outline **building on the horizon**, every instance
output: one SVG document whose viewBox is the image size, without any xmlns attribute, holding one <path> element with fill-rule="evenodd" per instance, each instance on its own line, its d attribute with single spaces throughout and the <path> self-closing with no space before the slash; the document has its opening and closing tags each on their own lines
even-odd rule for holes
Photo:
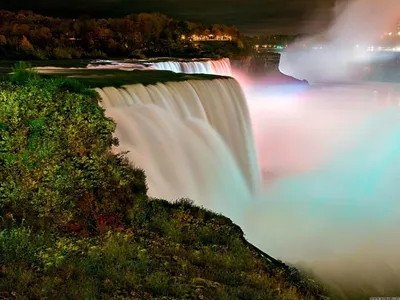
<svg viewBox="0 0 400 300">
<path fill-rule="evenodd" d="M 193 35 L 189 38 L 193 41 L 232 41 L 232 36 L 228 35 L 218 35 L 211 34 L 207 35 Z"/>
</svg>

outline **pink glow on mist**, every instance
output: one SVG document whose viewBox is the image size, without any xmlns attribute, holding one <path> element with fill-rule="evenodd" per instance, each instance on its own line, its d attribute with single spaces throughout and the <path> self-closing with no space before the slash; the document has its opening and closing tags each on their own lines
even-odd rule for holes
<svg viewBox="0 0 400 300">
<path fill-rule="evenodd" d="M 397 100 L 387 98 L 388 92 L 385 87 L 372 89 L 362 86 L 358 88 L 336 87 L 312 87 L 299 84 L 291 85 L 269 85 L 265 81 L 254 82 L 243 74 L 238 76 L 235 72 L 235 77 L 240 83 L 246 95 L 259 163 L 264 176 L 271 176 L 271 172 L 274 177 L 288 176 L 310 171 L 317 170 L 341 152 L 349 148 L 357 138 L 354 134 L 354 129 L 370 116 L 378 112 L 388 102 Z"/>
</svg>

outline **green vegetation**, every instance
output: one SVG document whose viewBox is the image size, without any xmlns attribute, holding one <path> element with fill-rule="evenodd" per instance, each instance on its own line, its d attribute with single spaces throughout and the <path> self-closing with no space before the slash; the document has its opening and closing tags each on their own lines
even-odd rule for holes
<svg viewBox="0 0 400 300">
<path fill-rule="evenodd" d="M 218 54 L 223 56 L 240 55 L 245 55 L 249 49 L 243 46 L 245 39 L 236 28 L 219 24 L 207 25 L 184 21 L 178 21 L 158 13 L 143 13 L 136 15 L 129 15 L 123 18 L 103 19 L 80 18 L 76 19 L 62 19 L 43 16 L 25 11 L 17 13 L 6 11 L 0 11 L 0 57 L 11 59 L 74 59 L 120 57 L 140 58 L 151 57 L 203 57 L 207 52 L 210 57 L 215 57 L 215 53 L 210 53 L 200 45 L 195 46 L 189 38 L 193 34 L 207 36 L 211 34 L 218 36 L 230 36 L 232 41 L 224 42 Z M 229 51 L 222 51 L 227 44 L 231 45 Z"/>
<path fill-rule="evenodd" d="M 118 87 L 125 85 L 140 83 L 144 85 L 147 85 L 171 81 L 202 80 L 211 80 L 225 77 L 215 75 L 203 74 L 193 74 L 175 73 L 170 71 L 150 70 L 136 70 L 128 71 L 116 69 L 88 69 L 84 68 L 90 61 L 54 61 L 48 62 L 44 61 L 22 62 L 15 64 L 23 71 L 22 74 L 27 70 L 33 71 L 35 67 L 41 67 L 39 75 L 43 78 L 53 79 L 61 77 L 70 79 L 72 80 L 63 80 L 64 84 L 75 82 L 79 79 L 79 84 L 91 88 L 111 86 Z M 11 61 L 4 61 L 0 63 L 0 81 L 9 81 L 9 73 L 16 73 Z M 47 69 L 42 67 L 52 65 Z M 53 64 L 57 67 L 53 69 Z M 77 65 L 70 64 L 77 63 Z M 10 76 L 17 76 L 12 74 Z"/>
<path fill-rule="evenodd" d="M 89 58 L 85 60 L 83 59 L 74 59 L 70 60 L 28 60 L 30 61 L 24 60 L 26 65 L 25 68 L 31 67 L 35 68 L 36 67 L 43 67 L 50 66 L 62 68 L 85 68 L 90 62 Z M 13 72 L 13 67 L 16 63 L 18 64 L 19 62 L 15 60 L 0 59 L 0 74 L 3 78 L 0 77 L 0 79 L 8 80 L 8 74 Z"/>
<path fill-rule="evenodd" d="M 58 230 L 76 223 L 88 230 L 96 229 L 96 220 L 103 215 L 112 214 L 120 214 L 125 217 L 129 210 L 129 203 L 134 204 L 132 197 L 145 197 L 146 191 L 143 172 L 131 168 L 123 158 L 109 153 L 109 149 L 118 142 L 111 137 L 116 125 L 104 116 L 103 110 L 97 103 L 97 96 L 95 92 L 83 88 L 78 82 L 62 79 L 22 81 L 26 78 L 21 71 L 11 76 L 15 81 L 24 85 L 14 85 L 10 83 L 3 83 L 0 87 L 1 118 L 0 123 L 0 172 L 0 211 L 2 215 L 11 214 L 19 223 L 25 220 L 29 225 L 44 229 L 54 228 Z M 124 194 L 124 200 L 117 196 Z"/>
<path fill-rule="evenodd" d="M 0 251 L 5 254 L 0 260 L 3 267 L 1 272 L 0 291 L 5 296 L 17 296 L 21 299 L 37 299 L 41 298 L 60 299 L 209 299 L 277 299 L 323 299 L 324 292 L 316 282 L 302 277 L 292 283 L 288 272 L 283 268 L 266 263 L 247 247 L 243 240 L 243 233 L 226 218 L 196 207 L 186 201 L 170 204 L 161 200 L 153 200 L 145 203 L 142 216 L 130 227 L 104 231 L 96 235 L 70 234 L 47 235 L 43 233 L 34 233 L 25 227 L 13 227 L 2 231 L 0 235 Z"/>
<path fill-rule="evenodd" d="M 22 84 L 26 82 L 38 79 L 39 75 L 38 73 L 33 70 L 31 66 L 21 61 L 16 64 L 11 68 L 12 70 L 12 74 L 10 77 L 10 81 L 13 83 L 18 84 Z"/>
<path fill-rule="evenodd" d="M 139 70 L 127 71 L 115 69 L 57 69 L 59 70 L 49 69 L 48 71 L 44 70 L 40 70 L 46 75 L 45 77 L 51 78 L 56 76 L 60 76 L 77 79 L 78 80 L 87 86 L 92 88 L 110 86 L 119 87 L 124 85 L 140 83 L 146 85 L 171 81 L 201 80 L 203 79 L 210 80 L 219 78 L 223 78 L 221 76 L 202 74 L 196 74 L 190 75 L 182 73 L 176 73 L 169 71 L 147 70 Z"/>
<path fill-rule="evenodd" d="M 326 292 L 318 283 L 260 251 L 245 240 L 242 231 L 227 218 L 195 206 L 189 200 L 181 200 L 175 203 L 148 198 L 144 172 L 132 166 L 123 156 L 111 153 L 111 146 L 119 143 L 113 138 L 114 122 L 105 117 L 103 109 L 97 104 L 98 95 L 77 81 L 63 78 L 42 79 L 36 74 L 24 74 L 19 64 L 11 78 L 13 82 L 0 82 L 0 297 L 4 299 L 258 299 L 329 299 Z"/>
</svg>

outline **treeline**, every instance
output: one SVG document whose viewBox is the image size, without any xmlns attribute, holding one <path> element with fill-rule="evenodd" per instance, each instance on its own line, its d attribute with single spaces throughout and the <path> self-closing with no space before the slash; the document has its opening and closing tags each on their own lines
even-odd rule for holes
<svg viewBox="0 0 400 300">
<path fill-rule="evenodd" d="M 247 37 L 247 41 L 253 45 L 279 45 L 284 46 L 293 43 L 296 39 L 300 37 L 300 35 L 261 35 L 259 36 Z"/>
<path fill-rule="evenodd" d="M 13 59 L 57 59 L 90 58 L 123 57 L 141 58 L 155 56 L 171 56 L 194 57 L 218 55 L 231 57 L 237 55 L 244 55 L 252 47 L 246 47 L 244 38 L 236 28 L 219 24 L 209 25 L 175 20 L 158 13 L 143 13 L 135 15 L 129 15 L 123 18 L 97 19 L 86 17 L 81 17 L 77 19 L 63 19 L 44 16 L 26 11 L 16 13 L 2 10 L 0 14 L 0 56 Z M 193 43 L 189 37 L 193 35 L 210 35 L 224 35 L 232 37 L 232 41 L 226 42 Z"/>
</svg>

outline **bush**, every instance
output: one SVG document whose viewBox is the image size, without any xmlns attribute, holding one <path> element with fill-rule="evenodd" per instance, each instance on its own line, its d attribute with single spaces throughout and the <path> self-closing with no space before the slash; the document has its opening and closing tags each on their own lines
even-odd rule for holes
<svg viewBox="0 0 400 300">
<path fill-rule="evenodd" d="M 5 36 L 0 34 L 0 46 L 4 46 L 7 42 L 7 40 Z"/>
<path fill-rule="evenodd" d="M 47 228 L 61 227 L 68 231 L 97 230 L 116 226 L 120 227 L 122 221 L 126 221 L 134 215 L 132 210 L 136 202 L 146 198 L 146 185 L 143 171 L 134 169 L 124 157 L 110 152 L 111 146 L 118 144 L 112 135 L 116 124 L 104 116 L 104 110 L 98 104 L 98 96 L 91 91 L 86 90 L 76 82 L 64 79 L 46 80 L 27 80 L 25 84 L 17 86 L 7 83 L 0 83 L 0 215 L 12 214 L 16 220 L 26 219 L 27 223 L 35 228 Z M 23 80 L 29 75 L 18 71 Z"/>
<path fill-rule="evenodd" d="M 146 59 L 146 55 L 144 55 L 142 51 L 139 49 L 137 49 L 133 51 L 129 56 L 129 58 L 142 59 Z"/>
<path fill-rule="evenodd" d="M 96 58 L 100 59 L 103 58 L 107 58 L 107 54 L 100 50 L 96 50 L 92 51 L 89 55 L 91 58 Z"/>
<path fill-rule="evenodd" d="M 68 52 L 71 54 L 72 58 L 78 59 L 82 57 L 82 52 L 80 50 L 73 48 L 68 48 Z"/>
<path fill-rule="evenodd" d="M 12 73 L 10 77 L 10 81 L 15 84 L 24 84 L 32 80 L 36 80 L 39 78 L 39 74 L 34 70 L 33 70 L 31 65 L 26 63 L 22 61 L 20 61 L 12 67 Z"/>
<path fill-rule="evenodd" d="M 72 57 L 71 53 L 69 53 L 67 49 L 59 48 L 55 48 L 53 52 L 53 54 L 54 58 L 59 59 L 72 59 Z"/>
<path fill-rule="evenodd" d="M 21 227 L 14 227 L 16 228 L 6 229 L 0 231 L 0 266 L 13 264 L 17 263 L 21 264 L 22 263 L 29 266 L 37 262 L 36 255 L 38 250 L 44 243 L 44 239 L 43 234 L 33 234 L 29 228 Z"/>
<path fill-rule="evenodd" d="M 73 93 L 75 93 L 87 96 L 90 98 L 96 98 L 97 94 L 94 90 L 86 88 L 80 81 L 74 79 L 62 78 L 60 77 L 53 80 L 55 81 L 61 91 L 67 91 Z"/>
<path fill-rule="evenodd" d="M 44 51 L 40 49 L 36 48 L 36 50 L 35 48 L 32 54 L 33 55 L 35 59 L 44 60 L 48 58 L 48 54 Z"/>
</svg>

